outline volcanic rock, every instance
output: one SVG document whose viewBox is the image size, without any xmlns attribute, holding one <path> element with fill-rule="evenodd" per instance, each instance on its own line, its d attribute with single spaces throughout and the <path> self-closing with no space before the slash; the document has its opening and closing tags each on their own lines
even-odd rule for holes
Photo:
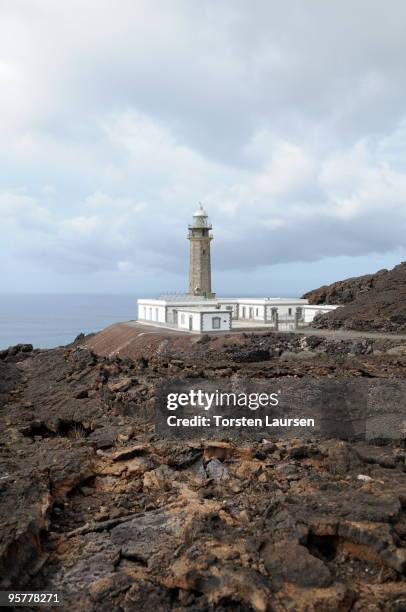
<svg viewBox="0 0 406 612">
<path fill-rule="evenodd" d="M 362 331 L 369 330 L 392 332 L 406 331 L 406 262 L 403 262 L 391 270 L 381 270 L 375 274 L 352 278 L 334 283 L 308 292 L 303 296 L 312 304 L 341 304 L 340 308 L 317 317 L 313 323 L 313 327 L 335 329 L 341 328 L 358 330 Z"/>
<path fill-rule="evenodd" d="M 392 385 L 406 376 L 406 355 L 388 353 L 400 340 L 383 338 L 363 344 L 350 338 L 341 340 L 312 335 L 275 334 L 220 335 L 192 344 L 189 336 L 147 345 L 145 334 L 134 358 L 123 355 L 99 354 L 84 344 L 44 351 L 12 351 L 0 360 L 0 585 L 2 589 L 55 591 L 62 594 L 62 610 L 168 610 L 198 612 L 315 610 L 401 610 L 405 599 L 406 559 L 406 453 L 403 440 L 357 441 L 318 438 L 290 439 L 268 434 L 255 439 L 223 437 L 219 440 L 167 440 L 154 431 L 154 400 L 159 385 L 170 377 L 168 364 L 177 359 L 178 377 L 186 381 L 189 372 L 208 371 L 217 385 L 224 380 L 224 371 L 231 370 L 228 376 L 249 381 L 253 389 L 259 380 L 275 381 L 306 378 L 357 378 L 367 375 Z M 303 352 L 313 355 L 310 359 L 292 357 Z M 89 340 L 94 346 L 98 341 L 97 334 Z M 386 419 L 384 402 L 379 414 Z"/>
</svg>

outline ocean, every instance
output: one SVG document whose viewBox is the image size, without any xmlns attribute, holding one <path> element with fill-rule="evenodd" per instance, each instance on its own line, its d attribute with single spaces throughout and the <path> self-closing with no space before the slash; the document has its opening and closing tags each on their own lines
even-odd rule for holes
<svg viewBox="0 0 406 612">
<path fill-rule="evenodd" d="M 56 295 L 0 294 L 0 349 L 20 343 L 31 343 L 36 348 L 50 348 L 71 343 L 80 332 L 86 333 L 96 332 L 113 323 L 123 321 L 137 319 L 136 301 L 138 297 L 130 295 Z"/>
</svg>

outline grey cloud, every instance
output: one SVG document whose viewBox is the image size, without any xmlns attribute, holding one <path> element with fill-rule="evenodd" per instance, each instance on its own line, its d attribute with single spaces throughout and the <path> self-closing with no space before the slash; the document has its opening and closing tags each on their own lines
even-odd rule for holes
<svg viewBox="0 0 406 612">
<path fill-rule="evenodd" d="M 55 98 L 56 105 L 45 104 L 42 121 L 58 133 L 62 124 L 87 121 L 111 109 L 135 108 L 171 124 L 180 140 L 226 162 L 241 161 L 240 148 L 262 123 L 277 133 L 296 137 L 312 131 L 321 120 L 336 138 L 359 137 L 363 132 L 392 128 L 403 112 L 403 100 L 406 88 L 404 61 L 404 28 L 406 8 L 403 2 L 394 0 L 389 11 L 377 0 L 360 0 L 355 8 L 350 1 L 333 4 L 317 0 L 307 7 L 297 0 L 281 3 L 257 1 L 253 7 L 241 1 L 203 7 L 200 2 L 151 3 L 145 2 L 123 2 L 119 16 L 109 2 L 100 3 L 104 10 L 94 11 L 94 4 L 75 3 L 81 14 L 82 27 L 67 17 L 65 5 L 59 13 L 51 2 L 37 1 L 38 15 L 31 9 L 26 17 L 16 9 L 17 20 L 28 23 L 27 62 L 35 76 L 46 83 L 46 93 Z M 40 40 L 38 61 L 30 58 L 30 39 L 32 46 Z M 47 82 L 43 64 L 50 62 L 49 74 L 53 82 Z M 47 30 L 49 45 L 41 41 Z"/>
<path fill-rule="evenodd" d="M 19 188 L 44 212 L 27 212 L 16 207 L 1 236 L 15 257 L 32 257 L 40 267 L 82 277 L 93 272 L 136 269 L 172 271 L 185 268 L 186 226 L 197 200 L 204 199 L 215 222 L 214 259 L 219 270 L 259 268 L 264 265 L 387 252 L 405 246 L 406 156 L 405 2 L 392 0 L 390 10 L 379 0 L 304 3 L 294 0 L 282 2 L 230 0 L 220 3 L 203 3 L 197 0 L 120 1 L 119 5 L 108 0 L 88 1 L 21 0 L 2 4 L 0 18 L 0 111 L 5 119 L 0 126 L 0 196 Z M 106 194 L 107 202 L 91 208 L 87 200 L 98 193 Z M 14 227 L 15 241 L 5 236 Z M 0 200 L 10 210 L 10 200 Z"/>
</svg>

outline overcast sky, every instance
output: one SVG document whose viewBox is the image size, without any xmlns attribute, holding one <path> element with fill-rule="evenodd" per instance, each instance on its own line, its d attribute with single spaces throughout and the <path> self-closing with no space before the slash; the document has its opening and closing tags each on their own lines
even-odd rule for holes
<svg viewBox="0 0 406 612">
<path fill-rule="evenodd" d="M 213 222 L 214 290 L 221 294 L 294 295 L 328 282 L 394 265 L 406 257 L 406 3 L 402 0 L 283 0 L 0 0 L 0 291 L 157 294 L 161 291 L 183 291 L 187 286 L 188 245 L 185 231 L 199 200 L 203 201 Z"/>
</svg>

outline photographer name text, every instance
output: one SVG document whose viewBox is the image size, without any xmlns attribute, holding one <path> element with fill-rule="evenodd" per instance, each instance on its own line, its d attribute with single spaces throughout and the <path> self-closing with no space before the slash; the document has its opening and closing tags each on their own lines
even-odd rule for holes
<svg viewBox="0 0 406 612">
<path fill-rule="evenodd" d="M 185 408 L 204 411 L 203 414 L 184 415 L 180 416 L 173 414 L 167 416 L 166 423 L 169 427 L 206 428 L 212 427 L 221 428 L 267 428 L 274 427 L 281 428 L 304 427 L 314 427 L 316 421 L 312 418 L 294 418 L 278 415 L 265 414 L 264 416 L 232 416 L 220 414 L 207 414 L 208 411 L 227 408 L 244 409 L 255 411 L 260 408 L 271 410 L 279 407 L 280 391 L 271 393 L 249 393 L 221 392 L 217 390 L 213 392 L 204 392 L 200 390 L 190 390 L 189 392 L 177 393 L 168 393 L 166 407 L 170 412 Z"/>
</svg>

